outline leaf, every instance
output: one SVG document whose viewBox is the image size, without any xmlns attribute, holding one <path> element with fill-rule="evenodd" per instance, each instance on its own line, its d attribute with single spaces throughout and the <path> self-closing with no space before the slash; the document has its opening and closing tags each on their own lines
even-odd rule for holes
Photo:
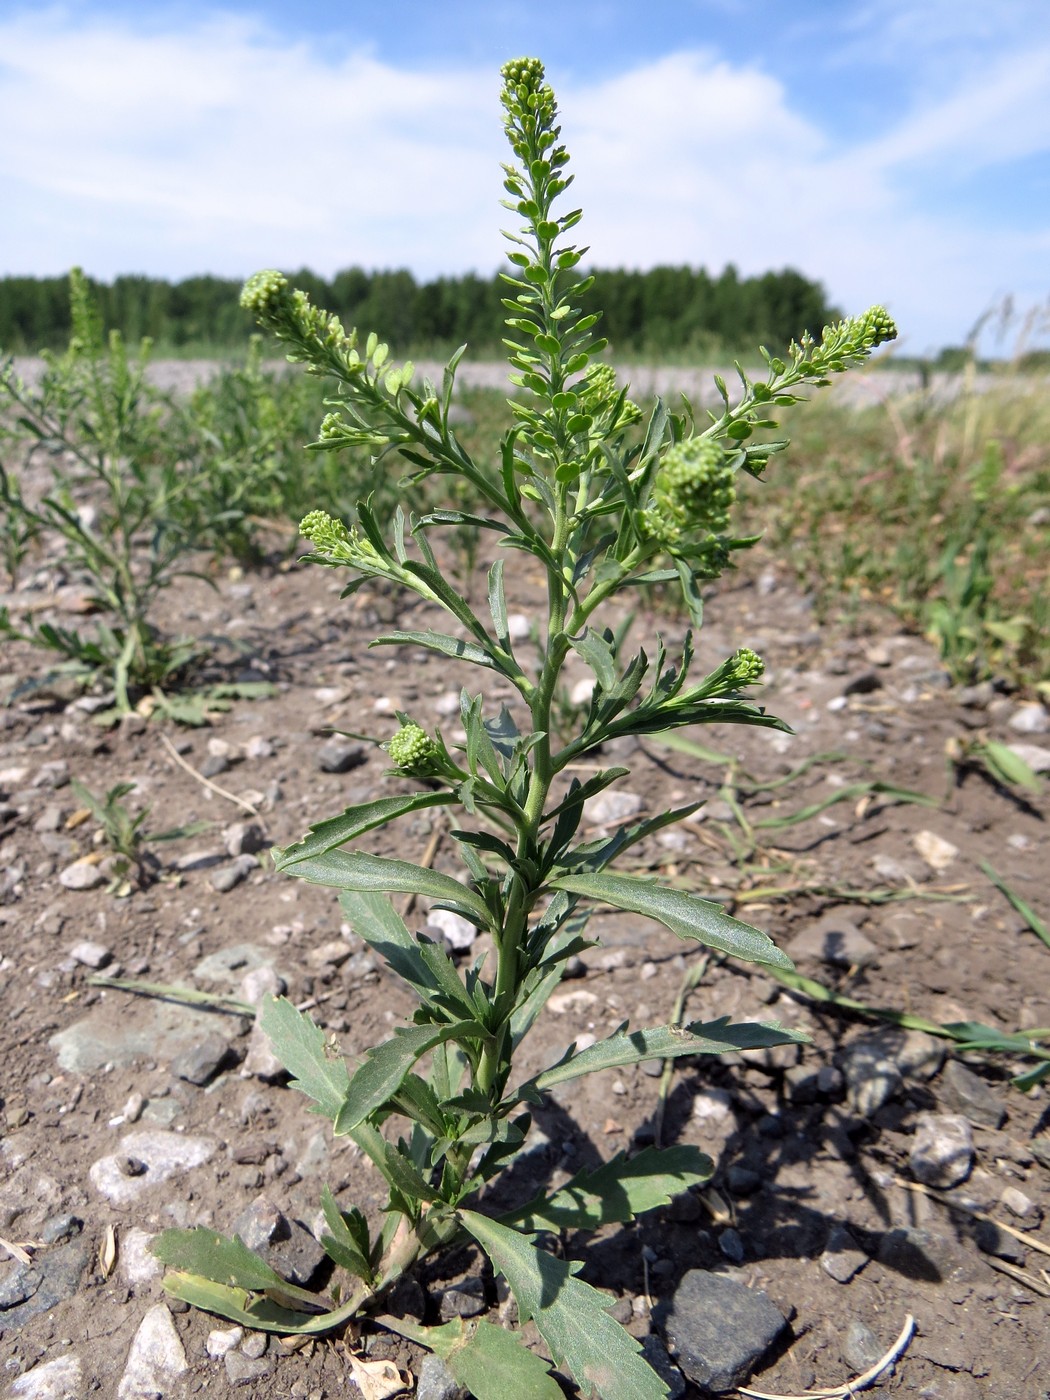
<svg viewBox="0 0 1050 1400">
<path fill-rule="evenodd" d="M 491 916 L 483 900 L 465 885 L 451 877 L 407 862 L 363 853 L 333 850 L 316 857 L 296 862 L 293 874 L 310 882 L 346 890 L 364 892 L 402 892 L 423 895 L 451 908 L 484 927 L 489 925 Z"/>
<path fill-rule="evenodd" d="M 320 1235 L 320 1242 L 331 1259 L 350 1273 L 367 1283 L 371 1283 L 373 1276 L 370 1254 L 367 1222 L 357 1209 L 344 1213 L 339 1207 L 327 1184 L 322 1188 L 321 1205 L 328 1231 Z"/>
<path fill-rule="evenodd" d="M 272 1291 L 280 1294 L 282 1300 L 289 1299 L 305 1303 L 310 1312 L 323 1311 L 316 1295 L 287 1282 L 236 1236 L 232 1239 L 203 1228 L 165 1230 L 150 1244 L 151 1251 L 158 1260 L 172 1268 L 224 1286 L 262 1293 Z"/>
<path fill-rule="evenodd" d="M 792 970 L 793 966 L 790 959 L 763 932 L 724 913 L 721 906 L 682 891 L 665 888 L 635 877 L 600 874 L 568 874 L 552 881 L 553 886 L 649 917 L 663 924 L 679 937 L 693 940 L 746 961 Z"/>
<path fill-rule="evenodd" d="M 340 815 L 310 826 L 308 836 L 298 843 L 274 850 L 275 869 L 283 872 L 301 860 L 324 854 L 368 831 L 383 825 L 411 812 L 438 805 L 446 805 L 454 801 L 450 793 L 420 792 L 413 794 L 381 799 L 349 807 Z"/>
<path fill-rule="evenodd" d="M 481 1244 L 497 1271 L 503 1274 L 515 1296 L 522 1321 L 532 1318 L 559 1365 L 568 1366 L 586 1400 L 665 1400 L 669 1389 L 642 1358 L 640 1344 L 606 1313 L 608 1298 L 575 1276 L 582 1264 L 570 1263 L 537 1248 L 530 1237 L 473 1212 L 460 1211 L 460 1220 L 469 1233 Z"/>
<path fill-rule="evenodd" d="M 683 1026 L 669 1025 L 637 1031 L 621 1030 L 578 1053 L 573 1046 L 560 1061 L 522 1086 L 518 1095 L 526 1097 L 570 1079 L 602 1069 L 619 1067 L 651 1059 L 669 1059 L 684 1055 L 719 1054 L 770 1047 L 787 1043 L 804 1043 L 809 1039 L 804 1033 L 788 1030 L 775 1023 L 742 1022 L 732 1025 L 727 1017 L 708 1023 L 696 1022 Z"/>
<path fill-rule="evenodd" d="M 437 989 L 438 983 L 420 944 L 382 893 L 346 890 L 340 895 L 340 904 L 353 931 L 378 952 L 395 972 L 423 998 Z"/>
<path fill-rule="evenodd" d="M 430 630 L 415 632 L 399 630 L 379 637 L 368 643 L 370 647 L 386 645 L 418 645 L 450 657 L 491 669 L 497 669 L 494 658 L 476 644 Z"/>
<path fill-rule="evenodd" d="M 443 1360 L 457 1382 L 479 1400 L 565 1400 L 562 1389 L 550 1374 L 547 1363 L 526 1348 L 518 1334 L 484 1321 L 458 1319 L 443 1326 L 426 1327 L 414 1324 L 408 1319 L 381 1316 L 375 1320 L 381 1325 L 431 1350 Z"/>
<path fill-rule="evenodd" d="M 447 1041 L 471 1038 L 484 1038 L 485 1032 L 475 1021 L 465 1021 L 452 1024 L 437 1025 L 431 1024 L 398 1028 L 391 1039 L 368 1051 L 365 1059 L 351 1080 L 344 1099 L 335 1116 L 334 1130 L 337 1135 L 344 1135 L 350 1132 L 372 1112 L 384 1104 L 396 1092 L 416 1061 L 430 1050 Z"/>
<path fill-rule="evenodd" d="M 628 1160 L 623 1152 L 596 1170 L 580 1172 L 550 1198 L 540 1198 L 501 1220 L 526 1230 L 596 1229 L 603 1224 L 629 1222 L 641 1213 L 666 1204 L 692 1186 L 702 1184 L 712 1178 L 714 1166 L 710 1158 L 696 1147 L 681 1145 L 665 1149 L 647 1147 Z"/>
<path fill-rule="evenodd" d="M 248 1292 L 181 1271 L 167 1274 L 163 1280 L 164 1290 L 171 1296 L 205 1311 L 213 1313 L 250 1328 L 287 1334 L 306 1333 L 321 1333 L 335 1326 L 341 1319 L 341 1314 L 311 1314 L 287 1309 L 265 1296 L 253 1296 Z"/>
<path fill-rule="evenodd" d="M 360 1391 L 364 1400 L 387 1400 L 393 1396 L 402 1394 L 411 1389 L 411 1377 L 406 1378 L 394 1363 L 388 1360 L 369 1361 L 359 1358 L 352 1353 L 347 1353 L 352 1382 Z"/>
<path fill-rule="evenodd" d="M 258 1015 L 259 1023 L 271 1042 L 275 1053 L 293 1077 L 292 1086 L 314 1100 L 317 1106 L 316 1111 L 333 1120 L 339 1112 L 349 1088 L 350 1078 L 344 1060 L 327 1054 L 324 1034 L 309 1017 L 299 1011 L 285 998 L 270 998 L 262 1003 Z"/>
</svg>

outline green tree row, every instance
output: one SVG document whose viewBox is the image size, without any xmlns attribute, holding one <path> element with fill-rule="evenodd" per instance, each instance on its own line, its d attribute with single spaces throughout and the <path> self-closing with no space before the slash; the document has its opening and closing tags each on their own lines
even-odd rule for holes
<svg viewBox="0 0 1050 1400">
<path fill-rule="evenodd" d="M 837 317 L 821 285 L 790 269 L 742 279 L 731 264 L 715 277 L 700 268 L 662 266 L 645 271 L 618 269 L 597 272 L 595 286 L 585 294 L 585 311 L 604 309 L 602 331 L 617 354 L 726 354 L 757 341 L 779 351 L 807 328 L 818 329 Z M 448 349 L 467 341 L 476 351 L 500 347 L 507 287 L 497 274 L 486 278 L 471 273 L 419 283 L 408 270 L 370 271 L 355 267 L 338 272 L 330 282 L 304 269 L 291 276 L 316 301 L 365 331 L 376 328 L 401 352 Z M 111 284 L 89 282 L 106 326 L 120 329 L 132 343 L 145 335 L 164 348 L 243 347 L 250 331 L 249 319 L 238 303 L 241 282 L 202 275 L 174 283 L 138 275 L 117 277 Z M 68 279 L 12 277 L 0 278 L 0 349 L 23 354 L 65 345 L 70 333 Z"/>
</svg>

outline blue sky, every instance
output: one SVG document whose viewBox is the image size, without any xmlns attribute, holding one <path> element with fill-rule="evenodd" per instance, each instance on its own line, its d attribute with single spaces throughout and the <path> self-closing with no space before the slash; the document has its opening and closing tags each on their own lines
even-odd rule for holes
<svg viewBox="0 0 1050 1400">
<path fill-rule="evenodd" d="M 497 100 L 499 63 L 524 52 L 542 57 L 559 98 L 592 260 L 596 266 L 690 263 L 718 270 L 731 260 L 746 274 L 792 265 L 821 281 L 844 311 L 884 300 L 915 353 L 962 341 L 981 313 L 1009 293 L 1020 308 L 1047 306 L 1050 295 L 1050 5 L 1044 0 L 793 0 L 569 0 L 512 4 L 502 0 L 405 0 L 398 5 L 321 0 L 158 4 L 121 0 L 22 5 L 0 2 L 0 273 L 56 274 L 78 262 L 100 279 L 132 271 L 176 278 L 201 271 L 241 277 L 260 267 L 409 266 L 419 277 L 499 267 L 501 135 Z"/>
</svg>

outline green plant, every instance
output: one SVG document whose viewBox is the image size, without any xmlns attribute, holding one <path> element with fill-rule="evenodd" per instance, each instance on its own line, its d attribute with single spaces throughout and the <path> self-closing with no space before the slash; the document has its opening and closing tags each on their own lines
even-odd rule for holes
<svg viewBox="0 0 1050 1400">
<path fill-rule="evenodd" d="M 452 748 L 405 715 L 386 748 L 395 774 L 418 781 L 419 791 L 362 804 L 313 826 L 302 842 L 274 853 L 278 870 L 340 890 L 345 916 L 420 998 L 412 1023 L 367 1053 L 352 1074 L 312 1021 L 283 999 L 267 1003 L 260 1021 L 299 1089 L 371 1159 L 389 1187 L 385 1221 L 376 1234 L 357 1209 L 344 1210 L 325 1189 L 323 1247 L 345 1273 L 323 1298 L 286 1283 L 243 1245 L 207 1230 L 167 1231 L 155 1243 L 172 1294 L 247 1325 L 285 1332 L 320 1333 L 379 1306 L 390 1286 L 424 1256 L 456 1239 L 476 1240 L 583 1393 L 613 1400 L 657 1400 L 667 1389 L 574 1266 L 539 1247 L 540 1230 L 587 1229 L 631 1219 L 710 1177 L 711 1161 L 692 1147 L 651 1148 L 578 1175 L 562 1189 L 494 1217 L 487 1187 L 525 1140 L 532 1107 L 547 1090 L 590 1072 L 649 1059 L 715 1054 L 805 1038 L 772 1024 L 695 1023 L 617 1032 L 519 1083 L 513 1077 L 515 1054 L 585 937 L 587 910 L 596 902 L 657 921 L 685 940 L 774 969 L 792 966 L 764 933 L 727 915 L 717 903 L 608 869 L 629 846 L 696 810 L 697 802 L 589 841 L 578 838 L 585 802 L 626 774 L 625 767 L 599 768 L 583 782 L 571 772 L 621 735 L 649 736 L 709 722 L 785 727 L 744 694 L 762 676 L 762 660 L 741 647 L 696 681 L 690 677 L 702 620 L 701 586 L 753 541 L 726 532 L 740 472 L 758 477 L 784 441 L 750 442 L 755 430 L 776 428 L 770 414 L 896 334 L 880 307 L 794 344 L 786 361 L 766 354 L 767 378 L 756 382 L 743 373 L 737 399 L 717 380 L 723 405 L 702 430 L 658 404 L 645 426 L 609 368 L 593 361 L 603 345 L 579 303 L 591 284 L 573 274 L 583 252 L 565 239 L 581 214 L 552 212 L 569 181 L 553 95 L 538 61 L 525 58 L 503 68 L 505 127 L 517 162 L 506 167 L 507 206 L 525 222 L 511 240 L 507 327 L 515 381 L 523 393 L 494 469 L 465 451 L 449 419 L 457 354 L 439 386 L 413 387 L 413 366 L 394 364 L 374 333 L 363 342 L 273 271 L 256 275 L 245 287 L 244 302 L 289 348 L 289 358 L 339 384 L 320 431 L 320 449 L 366 448 L 379 463 L 397 454 L 414 469 L 401 487 L 403 500 L 421 499 L 423 482 L 468 481 L 479 502 L 471 521 L 543 574 L 547 593 L 539 667 L 526 668 L 509 637 L 503 554 L 488 571 L 487 620 L 477 615 L 443 573 L 431 536 L 465 520 L 462 509 L 397 510 L 387 523 L 362 499 L 354 528 L 317 509 L 301 522 L 317 564 L 351 570 L 347 593 L 371 578 L 404 588 L 450 615 L 454 632 L 392 630 L 373 644 L 421 646 L 512 688 L 516 701 L 493 712 L 482 693 L 461 692 L 462 745 Z M 431 1328 L 382 1314 L 380 1323 L 436 1350 L 480 1400 L 561 1395 L 545 1364 L 488 1323 Z M 631 589 L 675 584 L 694 625 L 678 657 L 619 654 L 624 640 L 602 622 L 608 606 Z M 454 809 L 462 824 L 453 830 L 465 878 L 347 847 L 368 832 L 437 805 Z M 480 958 L 461 975 L 441 947 L 411 932 L 386 896 L 399 891 L 428 898 L 492 936 L 492 967 Z M 565 735 L 551 732 L 563 670 L 572 653 L 595 675 L 593 694 Z M 384 1135 L 395 1119 L 409 1124 L 403 1135 Z"/>
<path fill-rule="evenodd" d="M 71 779 L 70 785 L 79 801 L 98 824 L 96 843 L 102 846 L 115 858 L 111 862 L 111 890 L 122 895 L 130 893 L 133 885 L 147 885 L 157 877 L 157 860 L 147 848 L 153 843 L 170 841 L 199 834 L 211 825 L 206 822 L 195 822 L 162 831 L 145 831 L 150 808 L 134 813 L 123 801 L 136 787 L 135 782 L 122 782 L 113 786 L 103 795 L 96 795 L 77 779 Z"/>
<path fill-rule="evenodd" d="M 0 499 L 9 522 L 4 531 L 9 538 L 45 534 L 62 538 L 71 570 L 89 579 L 92 605 L 110 618 L 96 622 L 91 636 L 48 622 L 23 631 L 0 609 L 0 634 L 26 641 L 64 659 L 58 668 L 88 683 L 99 680 L 113 687 L 118 712 L 131 710 L 135 694 L 179 680 L 199 654 L 194 643 L 160 636 L 150 619 L 157 597 L 176 577 L 192 572 L 183 563 L 192 542 L 175 520 L 171 502 L 180 490 L 176 463 L 168 442 L 169 405 L 145 379 L 151 345 L 144 340 L 134 358 L 116 331 L 106 339 L 83 275 L 74 269 L 69 280 L 73 333 L 64 356 L 48 355 L 40 388 L 31 391 L 17 378 L 9 362 L 0 374 L 0 401 L 7 400 L 13 420 L 0 422 L 0 442 L 34 445 L 33 459 L 47 465 L 52 481 L 39 502 L 31 504 L 7 469 L 0 464 Z"/>
</svg>

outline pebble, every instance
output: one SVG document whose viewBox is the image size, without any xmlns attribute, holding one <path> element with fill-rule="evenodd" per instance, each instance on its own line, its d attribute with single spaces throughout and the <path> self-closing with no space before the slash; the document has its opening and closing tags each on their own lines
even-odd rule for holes
<svg viewBox="0 0 1050 1400">
<path fill-rule="evenodd" d="M 138 1227 L 131 1227 L 121 1232 L 119 1242 L 119 1269 L 122 1279 L 132 1288 L 148 1285 L 163 1274 L 163 1266 L 148 1248 L 156 1236 Z"/>
<path fill-rule="evenodd" d="M 903 1076 L 899 1067 L 889 1055 L 883 1042 L 877 1038 L 865 1038 L 852 1043 L 842 1054 L 840 1065 L 846 1084 L 847 1100 L 852 1111 L 862 1118 L 869 1118 L 896 1095 L 903 1083 Z"/>
<path fill-rule="evenodd" d="M 682 1400 L 687 1390 L 686 1382 L 681 1372 L 672 1364 L 665 1345 L 655 1334 L 650 1333 L 641 1340 L 643 1357 L 667 1388 L 668 1394 L 665 1400 Z"/>
<path fill-rule="evenodd" d="M 80 1400 L 85 1393 L 81 1361 L 75 1354 L 70 1353 L 38 1365 L 15 1380 L 8 1393 L 13 1400 Z"/>
<path fill-rule="evenodd" d="M 767 1294 L 724 1275 L 693 1269 L 686 1272 L 670 1300 L 661 1300 L 653 1310 L 653 1318 L 662 1330 L 682 1372 L 700 1387 L 717 1393 L 728 1391 L 744 1384 L 759 1361 L 785 1330 L 787 1321 Z"/>
<path fill-rule="evenodd" d="M 1038 734 L 1045 734 L 1050 732 L 1050 716 L 1042 705 L 1038 703 L 1027 703 L 1019 706 L 1008 720 L 1008 727 L 1016 733 L 1029 735 Z"/>
<path fill-rule="evenodd" d="M 941 1189 L 946 1189 L 959 1184 L 969 1176 L 974 1160 L 974 1145 L 969 1122 L 960 1115 L 923 1113 L 917 1119 L 912 1146 L 909 1153 L 909 1162 L 913 1175 L 923 1184 Z"/>
<path fill-rule="evenodd" d="M 426 1353 L 419 1370 L 416 1394 L 416 1400 L 466 1400 L 467 1392 L 455 1379 L 443 1360 L 434 1353 Z"/>
<path fill-rule="evenodd" d="M 842 1347 L 842 1357 L 856 1372 L 864 1372 L 874 1365 L 882 1356 L 885 1350 L 872 1330 L 858 1319 L 854 1318 L 849 1323 Z"/>
<path fill-rule="evenodd" d="M 240 1387 L 247 1386 L 269 1375 L 272 1369 L 271 1364 L 265 1359 L 248 1357 L 236 1351 L 230 1351 L 224 1356 L 223 1363 L 227 1378 L 232 1387 Z"/>
<path fill-rule="evenodd" d="M 722 1231 L 718 1237 L 719 1250 L 731 1263 L 739 1265 L 743 1263 L 745 1256 L 745 1247 L 743 1238 L 735 1228 L 730 1227 Z"/>
<path fill-rule="evenodd" d="M 117 1390 L 117 1400 L 141 1400 L 145 1397 L 164 1396 L 170 1388 L 170 1384 L 189 1369 L 184 1349 L 174 1325 L 170 1311 L 164 1304 L 157 1304 L 148 1310 L 132 1342 L 124 1372 Z"/>
<path fill-rule="evenodd" d="M 733 1119 L 733 1097 L 727 1090 L 712 1088 L 697 1093 L 693 1098 L 692 1116 L 703 1121 L 726 1124 Z"/>
<path fill-rule="evenodd" d="M 107 877 L 96 861 L 82 860 L 76 862 L 60 871 L 58 877 L 59 883 L 66 889 L 77 891 L 91 890 L 106 883 Z"/>
<path fill-rule="evenodd" d="M 269 739 L 263 736 L 254 736 L 245 743 L 245 755 L 248 760 L 259 760 L 271 758 L 275 755 L 274 745 Z"/>
<path fill-rule="evenodd" d="M 210 877 L 210 882 L 214 890 L 219 893 L 228 893 L 241 883 L 252 873 L 259 868 L 258 862 L 254 856 L 245 854 L 239 856 L 230 864 L 214 871 Z"/>
<path fill-rule="evenodd" d="M 90 1166 L 88 1176 L 94 1188 L 114 1205 L 122 1206 L 130 1203 L 148 1189 L 167 1180 L 178 1173 L 203 1165 L 214 1155 L 218 1143 L 210 1138 L 160 1130 L 143 1130 L 125 1135 L 121 1140 L 117 1153 L 101 1158 Z M 143 1163 L 146 1170 L 130 1178 L 120 1168 L 121 1159 L 130 1159 Z"/>
<path fill-rule="evenodd" d="M 595 677 L 586 677 L 575 682 L 570 691 L 570 702 L 573 706 L 582 707 L 589 704 L 593 695 L 596 684 Z"/>
<path fill-rule="evenodd" d="M 522 641 L 530 636 L 532 629 L 532 624 L 527 615 L 520 613 L 511 613 L 507 619 L 507 632 L 511 642 Z"/>
<path fill-rule="evenodd" d="M 548 1004 L 550 1011 L 557 1015 L 564 1014 L 568 1011 L 595 1005 L 598 1001 L 597 994 L 583 989 L 556 994 L 550 997 Z"/>
<path fill-rule="evenodd" d="M 172 1074 L 177 1078 L 199 1087 L 203 1086 L 213 1079 L 225 1062 L 231 1057 L 231 1045 L 220 1035 L 213 1033 L 180 1054 L 171 1063 Z"/>
<path fill-rule="evenodd" d="M 68 952 L 68 956 L 77 963 L 96 970 L 100 969 L 112 960 L 113 955 L 111 950 L 102 944 L 88 940 L 81 940 L 73 945 Z"/>
<path fill-rule="evenodd" d="M 937 1087 L 939 1104 L 953 1114 L 961 1114 L 973 1124 L 994 1129 L 1001 1127 L 1007 1115 L 1006 1105 L 987 1083 L 956 1059 L 950 1059 L 946 1064 Z"/>
<path fill-rule="evenodd" d="M 254 1077 L 270 1083 L 278 1082 L 288 1077 L 288 1072 L 283 1063 L 274 1052 L 270 1038 L 256 1020 L 251 1030 L 241 1073 L 248 1077 Z"/>
<path fill-rule="evenodd" d="M 842 694 L 846 696 L 868 694 L 881 689 L 883 685 L 882 679 L 875 671 L 869 670 L 858 674 L 849 679 L 843 687 Z M 890 660 L 887 654 L 886 660 L 880 664 L 889 666 Z"/>
<path fill-rule="evenodd" d="M 1050 773 L 1050 749 L 1030 744 L 1010 744 L 1009 749 L 1024 762 L 1036 774 Z"/>
<path fill-rule="evenodd" d="M 268 1346 L 267 1334 L 260 1331 L 248 1331 L 241 1346 L 242 1354 L 253 1359 L 258 1359 L 264 1355 Z"/>
<path fill-rule="evenodd" d="M 850 1232 L 843 1225 L 834 1225 L 830 1231 L 825 1249 L 820 1258 L 821 1268 L 835 1281 L 844 1285 L 849 1283 L 868 1263 L 868 1257 L 859 1248 Z"/>
<path fill-rule="evenodd" d="M 1011 1185 L 1004 1188 L 999 1199 L 1003 1207 L 1016 1217 L 1029 1225 L 1038 1225 L 1042 1217 L 1042 1210 L 1027 1194 L 1016 1187 Z"/>
<path fill-rule="evenodd" d="M 244 1335 L 244 1329 L 238 1326 L 228 1329 L 215 1329 L 209 1333 L 205 1343 L 205 1350 L 210 1357 L 217 1358 L 224 1356 L 241 1342 Z"/>
<path fill-rule="evenodd" d="M 645 806 L 645 799 L 637 794 L 624 790 L 608 790 L 599 794 L 585 804 L 585 816 L 587 821 L 595 825 L 608 825 L 623 821 L 638 814 Z"/>
<path fill-rule="evenodd" d="M 255 854 L 265 849 L 269 843 L 263 830 L 256 822 L 238 821 L 227 826 L 223 833 L 223 839 L 227 854 L 232 857 Z"/>
<path fill-rule="evenodd" d="M 922 830 L 913 837 L 913 843 L 920 856 L 933 870 L 939 873 L 947 869 L 959 854 L 958 848 L 950 842 L 930 830 Z"/>
<path fill-rule="evenodd" d="M 363 745 L 348 740 L 341 736 L 333 736 L 324 743 L 317 752 L 316 759 L 317 766 L 321 772 L 337 774 L 343 774 L 367 763 L 367 754 Z"/>
<path fill-rule="evenodd" d="M 286 981 L 269 965 L 265 964 L 249 970 L 242 979 L 239 988 L 239 998 L 252 1006 L 259 1007 L 266 998 L 281 996 L 287 989 Z"/>
<path fill-rule="evenodd" d="M 471 1276 L 442 1291 L 439 1303 L 439 1314 L 442 1322 L 448 1322 L 457 1317 L 468 1318 L 476 1316 L 486 1309 L 484 1284 L 482 1278 Z"/>
<path fill-rule="evenodd" d="M 864 968 L 875 964 L 879 957 L 878 949 L 851 920 L 838 916 L 832 916 L 821 920 L 798 935 L 786 946 L 785 951 L 792 960 L 814 959 L 843 968 Z"/>
<path fill-rule="evenodd" d="M 427 922 L 438 930 L 451 949 L 458 951 L 464 951 L 470 948 L 477 937 L 478 933 L 476 926 L 466 919 L 450 910 L 434 909 L 427 915 Z"/>
<path fill-rule="evenodd" d="M 255 1252 L 283 1277 L 302 1286 L 307 1286 L 327 1256 L 319 1243 L 299 1221 L 289 1219 L 266 1196 L 259 1196 L 236 1218 L 231 1232 L 239 1235 L 247 1247 Z"/>
</svg>

